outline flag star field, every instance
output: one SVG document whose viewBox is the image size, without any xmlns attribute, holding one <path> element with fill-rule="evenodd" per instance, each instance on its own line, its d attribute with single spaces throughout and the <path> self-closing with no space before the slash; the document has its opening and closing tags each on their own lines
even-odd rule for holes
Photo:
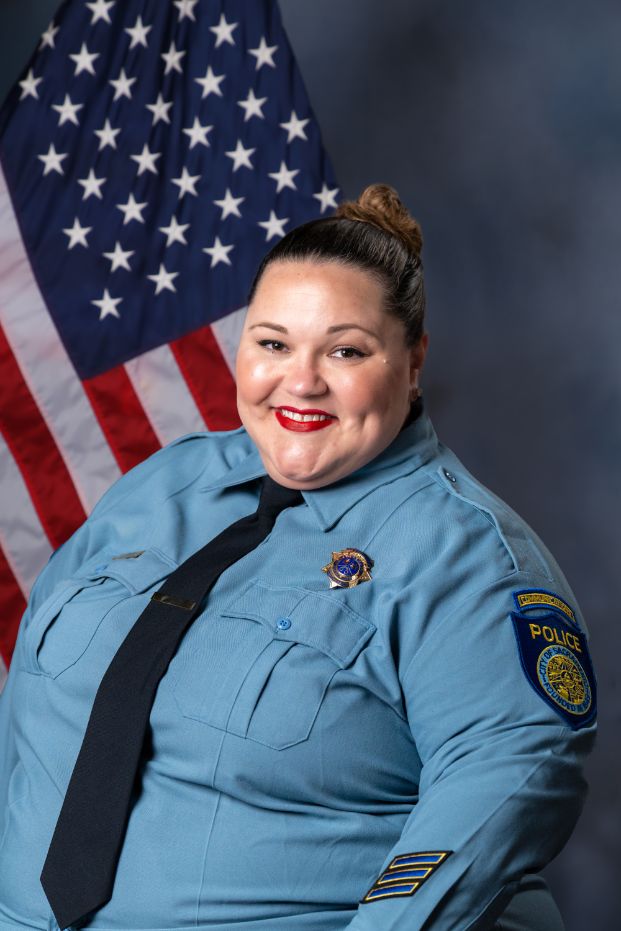
<svg viewBox="0 0 621 931">
<path fill-rule="evenodd" d="M 3 165 L 30 260 L 55 325 L 79 376 L 86 379 L 212 322 L 243 305 L 261 254 L 287 230 L 336 207 L 337 190 L 276 5 L 262 2 L 171 2 L 117 3 L 66 4 L 41 39 L 39 51 L 14 93 L 19 100 L 5 111 L 2 150 Z"/>
</svg>

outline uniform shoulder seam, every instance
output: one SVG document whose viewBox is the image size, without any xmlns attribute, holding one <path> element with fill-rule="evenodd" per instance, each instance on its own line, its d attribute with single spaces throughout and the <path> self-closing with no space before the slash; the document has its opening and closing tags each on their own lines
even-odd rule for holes
<svg viewBox="0 0 621 931">
<path fill-rule="evenodd" d="M 434 481 L 445 493 L 476 512 L 492 527 L 511 561 L 515 572 L 520 571 L 520 565 L 515 553 L 501 527 L 499 520 L 492 509 L 479 502 L 473 500 L 456 488 L 457 480 L 452 472 L 440 466 L 433 474 Z"/>
<path fill-rule="evenodd" d="M 176 438 L 166 445 L 163 449 L 169 448 L 194 440 L 216 440 L 224 438 L 229 438 L 236 435 L 244 435 L 246 431 L 242 426 L 234 430 L 208 431 L 195 431 Z"/>
</svg>

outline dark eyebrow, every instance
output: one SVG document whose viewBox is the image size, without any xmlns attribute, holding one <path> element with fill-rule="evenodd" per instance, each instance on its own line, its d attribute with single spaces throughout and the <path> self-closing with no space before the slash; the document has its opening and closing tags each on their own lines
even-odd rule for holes
<svg viewBox="0 0 621 931">
<path fill-rule="evenodd" d="M 329 333 L 333 333 L 351 329 L 358 329 L 368 334 L 378 340 L 377 334 L 370 330 L 358 324 L 354 323 L 344 323 L 346 324 L 335 325 L 328 328 L 326 332 Z"/>
<path fill-rule="evenodd" d="M 258 327 L 264 327 L 273 329 L 286 334 L 289 331 L 283 326 L 281 326 L 274 323 L 266 322 L 260 322 L 249 327 L 249 331 Z"/>
<path fill-rule="evenodd" d="M 355 323 L 346 323 L 329 327 L 326 332 L 328 334 L 339 332 L 352 329 L 358 329 L 368 334 L 374 338 L 378 339 L 377 335 L 372 331 Z M 260 322 L 249 327 L 250 330 L 260 327 L 264 327 L 272 329 L 287 335 L 288 331 L 286 327 L 265 321 L 266 322 Z"/>
</svg>

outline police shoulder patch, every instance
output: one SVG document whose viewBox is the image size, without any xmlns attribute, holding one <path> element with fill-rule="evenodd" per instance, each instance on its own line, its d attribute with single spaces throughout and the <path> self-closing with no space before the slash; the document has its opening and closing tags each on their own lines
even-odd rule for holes
<svg viewBox="0 0 621 931">
<path fill-rule="evenodd" d="M 529 616 L 522 612 L 513 612 L 512 619 L 522 666 L 527 679 L 533 688 L 561 717 L 572 728 L 577 729 L 589 725 L 596 717 L 596 682 L 585 636 L 575 624 L 569 624 L 559 613 L 551 612 L 545 615 Z"/>
<path fill-rule="evenodd" d="M 396 855 L 387 868 L 378 878 L 363 898 L 361 903 L 366 903 L 388 898 L 413 895 L 418 889 L 446 859 L 452 851 L 433 851 Z"/>
</svg>

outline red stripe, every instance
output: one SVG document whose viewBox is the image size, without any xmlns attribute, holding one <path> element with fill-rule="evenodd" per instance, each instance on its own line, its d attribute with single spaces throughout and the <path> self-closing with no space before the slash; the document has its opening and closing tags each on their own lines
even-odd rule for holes
<svg viewBox="0 0 621 931">
<path fill-rule="evenodd" d="M 122 472 L 127 472 L 161 447 L 131 382 L 123 366 L 118 366 L 108 371 L 83 382 L 84 387 L 103 432 Z"/>
<path fill-rule="evenodd" d="M 56 444 L 23 377 L 4 332 L 0 328 L 0 429 L 19 468 L 38 516 L 50 542 L 55 548 L 65 541 L 84 520 L 86 516 L 67 468 Z"/>
<path fill-rule="evenodd" d="M 0 548 L 0 601 L 2 605 L 2 623 L 0 623 L 0 655 L 8 668 L 13 651 L 20 620 L 26 607 L 26 602 L 12 572 L 4 554 Z"/>
<path fill-rule="evenodd" d="M 169 344 L 198 408 L 205 422 L 210 430 L 225 430 L 237 428 L 241 423 L 237 410 L 235 382 L 223 357 L 211 327 L 207 326 L 193 332 Z"/>
</svg>

